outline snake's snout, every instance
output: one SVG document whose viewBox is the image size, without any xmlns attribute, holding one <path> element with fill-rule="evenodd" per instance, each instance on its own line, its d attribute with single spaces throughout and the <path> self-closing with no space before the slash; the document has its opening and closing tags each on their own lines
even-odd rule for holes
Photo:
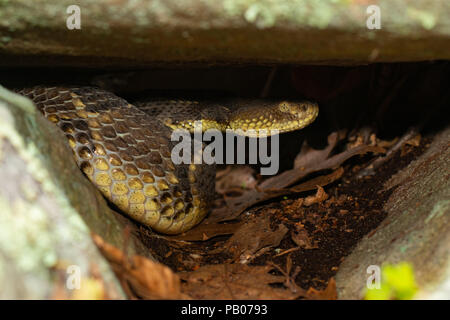
<svg viewBox="0 0 450 320">
<path fill-rule="evenodd" d="M 319 109 L 317 103 L 307 101 L 299 102 L 292 102 L 284 101 L 279 104 L 279 110 L 283 113 L 287 113 L 286 119 L 292 117 L 303 120 L 304 119 L 311 119 L 311 122 L 317 117 Z"/>
<path fill-rule="evenodd" d="M 300 129 L 305 127 L 312 123 L 317 117 L 319 112 L 319 108 L 317 103 L 307 101 L 297 102 L 284 101 L 279 103 L 278 108 L 281 114 L 280 118 L 283 124 L 282 126 L 285 130 L 282 131 L 291 131 Z"/>
</svg>

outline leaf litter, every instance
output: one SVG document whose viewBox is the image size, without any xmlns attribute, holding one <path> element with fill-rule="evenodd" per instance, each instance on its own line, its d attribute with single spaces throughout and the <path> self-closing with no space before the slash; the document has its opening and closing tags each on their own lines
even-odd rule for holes
<svg viewBox="0 0 450 320">
<path fill-rule="evenodd" d="M 166 249 L 151 251 L 158 259 L 171 267 L 137 256 L 128 258 L 118 249 L 96 240 L 99 246 L 113 266 L 130 297 L 160 299 L 337 299 L 336 284 L 333 277 L 343 256 L 359 238 L 374 228 L 384 217 L 379 206 L 374 205 L 374 199 L 361 199 L 348 194 L 356 188 L 346 186 L 351 182 L 351 178 L 358 166 L 351 163 L 344 168 L 343 163 L 351 158 L 369 153 L 383 154 L 387 151 L 383 148 L 396 143 L 371 139 L 371 145 L 355 143 L 340 153 L 332 153 L 344 137 L 343 133 L 334 132 L 328 135 L 328 146 L 320 150 L 313 149 L 304 143 L 290 170 L 265 180 L 260 179 L 251 168 L 242 169 L 229 167 L 217 174 L 218 196 L 216 207 L 208 218 L 196 228 L 177 236 L 163 236 L 152 233 L 146 236 L 147 246 Z M 329 235 L 337 232 L 344 234 L 349 239 L 343 243 L 329 242 Z M 329 250 L 335 250 L 340 258 L 327 262 Z M 329 270 L 321 270 L 322 278 L 310 277 L 326 265 L 333 265 Z M 281 197 L 285 200 L 258 206 L 261 202 Z M 372 209 L 368 218 L 362 210 L 370 204 Z M 325 191 L 324 186 L 334 185 L 332 193 Z M 291 200 L 292 195 L 306 193 L 305 197 L 296 196 Z M 380 183 L 367 177 L 365 182 Z M 314 254 L 316 263 L 309 262 Z M 413 148 L 417 139 L 407 147 Z M 384 198 L 390 194 L 386 190 Z M 343 182 L 337 185 L 338 180 Z"/>
</svg>

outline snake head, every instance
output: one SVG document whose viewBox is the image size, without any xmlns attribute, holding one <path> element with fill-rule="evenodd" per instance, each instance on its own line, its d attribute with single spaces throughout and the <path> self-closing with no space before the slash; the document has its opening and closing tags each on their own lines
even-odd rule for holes
<svg viewBox="0 0 450 320">
<path fill-rule="evenodd" d="M 281 114 L 282 123 L 281 128 L 284 124 L 288 131 L 297 130 L 302 128 L 312 123 L 316 118 L 318 114 L 319 109 L 317 104 L 309 101 L 297 102 L 282 101 L 278 104 L 278 108 Z"/>
<path fill-rule="evenodd" d="M 319 109 L 317 104 L 309 101 L 268 101 L 260 100 L 259 102 L 254 101 L 251 106 L 245 106 L 237 109 L 230 118 L 229 123 L 229 128 L 237 131 L 238 134 L 253 137 L 259 137 L 268 136 L 277 133 L 281 133 L 293 131 L 301 129 L 312 123 L 318 115 Z"/>
</svg>

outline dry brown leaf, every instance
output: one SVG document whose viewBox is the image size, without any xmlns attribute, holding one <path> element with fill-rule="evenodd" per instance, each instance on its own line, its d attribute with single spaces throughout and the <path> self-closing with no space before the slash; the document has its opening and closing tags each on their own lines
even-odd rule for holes
<svg viewBox="0 0 450 320">
<path fill-rule="evenodd" d="M 247 263 L 268 250 L 273 247 L 277 247 L 288 231 L 287 227 L 282 224 L 278 225 L 277 230 L 271 230 L 270 223 L 270 216 L 260 216 L 255 218 L 254 218 L 244 224 L 235 232 L 231 238 L 227 240 L 223 247 L 219 249 L 221 252 L 226 251 L 231 252 L 233 255 L 235 260 L 238 260 L 242 263 Z"/>
<path fill-rule="evenodd" d="M 407 144 L 415 147 L 419 147 L 420 145 L 421 140 L 421 136 L 422 135 L 418 134 L 416 135 L 410 139 L 405 142 L 405 144 Z"/>
<path fill-rule="evenodd" d="M 395 139 L 389 140 L 391 141 L 377 139 L 377 145 L 384 148 L 389 148 L 397 143 L 399 139 L 398 137 L 393 138 Z"/>
<path fill-rule="evenodd" d="M 378 153 L 384 153 L 386 149 L 375 146 L 362 145 L 352 149 L 346 150 L 323 161 L 318 163 L 312 163 L 311 166 L 302 170 L 294 169 L 288 170 L 278 175 L 268 179 L 261 183 L 258 187 L 262 190 L 277 189 L 281 189 L 293 184 L 309 174 L 315 172 L 328 169 L 337 169 L 343 162 L 356 155 L 361 155 L 369 152 Z"/>
<path fill-rule="evenodd" d="M 179 235 L 173 236 L 168 236 L 164 237 L 168 240 L 187 241 L 206 241 L 216 236 L 232 234 L 243 224 L 239 222 L 237 223 L 226 223 L 228 224 L 220 223 L 203 223 L 188 231 Z"/>
<path fill-rule="evenodd" d="M 116 274 L 121 281 L 126 292 L 135 297 L 146 299 L 189 299 L 190 297 L 181 293 L 180 280 L 178 276 L 168 267 L 160 263 L 152 261 L 142 256 L 135 255 L 131 257 L 126 257 L 121 250 L 107 243 L 99 236 L 94 234 L 92 237 L 94 241 L 108 261 L 110 262 Z"/>
<path fill-rule="evenodd" d="M 286 188 L 308 175 L 312 173 L 328 169 L 337 169 L 343 162 L 356 155 L 361 155 L 369 152 L 378 153 L 384 153 L 386 149 L 376 146 L 361 145 L 351 149 L 347 150 L 324 160 L 318 161 L 319 157 L 323 159 L 324 155 L 329 155 L 330 151 L 326 148 L 327 151 L 322 153 L 316 150 L 310 151 L 315 153 L 315 156 L 309 158 L 301 163 L 310 165 L 300 169 L 296 168 L 286 171 L 276 176 L 270 178 L 264 181 L 253 190 L 245 191 L 241 196 L 225 198 L 226 206 L 213 210 L 208 220 L 210 222 L 233 220 L 249 207 L 257 203 L 283 195 L 294 192 L 300 192 L 295 186 L 290 190 Z M 332 133 L 329 137 L 329 142 L 331 146 L 335 145 L 338 138 L 338 133 Z M 323 186 L 324 184 L 316 184 Z"/>
<path fill-rule="evenodd" d="M 366 144 L 365 143 L 365 136 L 363 136 L 361 132 L 357 132 L 356 135 L 352 136 L 351 135 L 348 139 L 347 148 L 350 149 L 354 148 L 358 146 Z"/>
<path fill-rule="evenodd" d="M 323 290 L 317 290 L 313 288 L 309 288 L 307 292 L 309 297 L 312 299 L 319 300 L 337 300 L 338 296 L 337 297 L 336 283 L 334 278 L 330 278 L 327 287 Z"/>
<path fill-rule="evenodd" d="M 305 198 L 303 204 L 306 206 L 310 206 L 313 204 L 322 202 L 328 199 L 328 195 L 321 186 L 317 186 L 318 188 L 316 194 L 313 196 L 309 196 Z"/>
<path fill-rule="evenodd" d="M 307 249 L 314 249 L 318 248 L 318 246 L 316 242 L 312 240 L 312 239 L 309 235 L 306 229 L 303 228 L 303 226 L 296 225 L 296 230 L 291 232 L 291 238 L 296 245 L 300 248 Z"/>
<path fill-rule="evenodd" d="M 418 127 L 411 127 L 403 136 L 398 139 L 394 145 L 387 151 L 383 157 L 379 157 L 370 162 L 368 166 L 360 171 L 357 176 L 361 178 L 365 176 L 374 174 L 376 169 L 378 168 L 391 158 L 397 151 L 402 149 L 406 142 L 412 139 L 418 135 Z"/>
<path fill-rule="evenodd" d="M 306 141 L 303 144 L 300 153 L 296 157 L 294 161 L 294 168 L 297 169 L 307 168 L 316 163 L 319 163 L 327 159 L 341 137 L 337 132 L 332 132 L 328 137 L 328 146 L 324 149 L 316 150 L 318 149 L 313 149 L 308 145 Z"/>
<path fill-rule="evenodd" d="M 245 166 L 240 166 L 238 167 L 228 167 L 224 170 L 217 172 L 216 177 L 216 191 L 220 194 L 225 194 L 228 192 L 238 190 L 253 189 L 257 185 L 257 181 L 255 177 L 255 171 L 251 167 Z"/>
<path fill-rule="evenodd" d="M 225 199 L 226 205 L 223 207 L 214 209 L 206 221 L 210 223 L 222 221 L 227 221 L 235 219 L 247 208 L 260 202 L 291 193 L 296 192 L 300 192 L 315 189 L 317 185 L 323 186 L 339 178 L 343 172 L 341 168 L 330 175 L 325 179 L 320 181 L 314 181 L 313 185 L 308 181 L 301 185 L 287 188 L 311 173 L 329 169 L 335 169 L 341 166 L 343 162 L 356 155 L 361 155 L 369 152 L 378 153 L 385 153 L 386 149 L 376 146 L 360 145 L 352 149 L 349 149 L 331 157 L 326 159 L 323 158 L 328 156 L 333 148 L 336 144 L 339 138 L 339 133 L 333 133 L 328 136 L 329 145 L 324 152 L 313 150 L 314 156 L 308 157 L 305 154 L 299 158 L 297 164 L 308 165 L 308 167 L 296 168 L 286 171 L 278 175 L 265 180 L 254 189 L 243 192 L 242 195 L 235 197 L 229 197 Z M 305 159 L 300 161 L 301 158 Z"/>
<path fill-rule="evenodd" d="M 290 289 L 293 292 L 304 292 L 304 290 L 299 287 L 296 283 L 295 280 L 301 269 L 299 266 L 296 266 L 292 273 L 293 263 L 290 255 L 288 255 L 286 259 L 286 269 L 284 270 L 279 266 L 273 263 L 270 262 L 267 264 L 272 266 L 277 270 L 284 275 L 285 279 L 284 283 L 286 287 Z"/>
<path fill-rule="evenodd" d="M 273 266 L 250 266 L 243 264 L 222 264 L 220 265 L 206 265 L 193 272 L 184 272 L 178 273 L 179 277 L 184 281 L 182 284 L 182 292 L 196 299 L 264 299 L 295 299 L 301 297 L 307 297 L 306 291 L 301 290 L 294 292 L 282 287 L 272 287 L 271 284 L 282 284 L 286 281 L 284 276 L 273 275 L 269 273 L 273 268 Z"/>
<path fill-rule="evenodd" d="M 321 187 L 329 184 L 341 178 L 344 173 L 344 169 L 340 166 L 338 169 L 331 173 L 326 175 L 322 175 L 306 181 L 305 182 L 293 187 L 288 189 L 290 192 L 295 193 L 303 192 L 313 190 L 319 186 Z"/>
<path fill-rule="evenodd" d="M 319 176 L 291 188 L 273 190 L 269 189 L 263 191 L 255 190 L 251 190 L 247 192 L 241 197 L 229 199 L 231 204 L 237 208 L 233 210 L 226 207 L 215 209 L 207 219 L 208 222 L 212 223 L 216 221 L 226 221 L 235 219 L 238 216 L 247 208 L 259 202 L 267 200 L 284 195 L 308 191 L 316 189 L 319 186 L 325 186 L 339 179 L 343 175 L 344 171 L 342 166 L 335 171 L 327 175 Z M 240 201 L 246 201 L 241 203 Z"/>
</svg>

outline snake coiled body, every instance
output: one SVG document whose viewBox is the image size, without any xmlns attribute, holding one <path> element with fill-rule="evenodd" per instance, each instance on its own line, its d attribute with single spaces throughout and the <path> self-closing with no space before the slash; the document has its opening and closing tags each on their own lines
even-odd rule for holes
<svg viewBox="0 0 450 320">
<path fill-rule="evenodd" d="M 173 128 L 185 128 L 191 130 L 194 121 L 201 120 L 205 129 L 216 128 L 222 130 L 227 128 L 248 130 L 253 129 L 277 129 L 281 132 L 299 129 L 313 122 L 318 112 L 317 104 L 303 102 L 296 104 L 289 102 L 231 100 L 222 103 L 172 100 L 146 100 L 132 104 L 110 92 L 98 88 L 69 86 L 53 87 L 38 86 L 22 89 L 17 92 L 30 98 L 47 119 L 54 123 L 64 132 L 72 149 L 78 166 L 107 199 L 132 218 L 160 232 L 171 234 L 181 233 L 191 228 L 201 221 L 207 214 L 213 197 L 215 171 L 213 166 L 202 164 L 174 164 L 171 159 L 171 151 L 174 145 L 170 139 Z"/>
</svg>

